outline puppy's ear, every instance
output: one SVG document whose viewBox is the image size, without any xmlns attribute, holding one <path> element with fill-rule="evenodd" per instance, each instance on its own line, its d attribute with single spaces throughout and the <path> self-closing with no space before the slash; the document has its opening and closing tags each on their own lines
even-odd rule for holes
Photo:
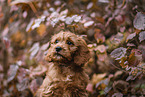
<svg viewBox="0 0 145 97">
<path fill-rule="evenodd" d="M 86 43 L 83 39 L 79 37 L 78 44 L 79 44 L 77 52 L 75 54 L 74 59 L 74 63 L 80 66 L 85 64 L 90 58 L 90 53 Z"/>
</svg>

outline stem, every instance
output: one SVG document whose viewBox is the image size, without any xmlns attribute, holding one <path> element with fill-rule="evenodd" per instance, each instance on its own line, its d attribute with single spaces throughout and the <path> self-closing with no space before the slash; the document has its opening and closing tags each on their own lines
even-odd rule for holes
<svg viewBox="0 0 145 97">
<path fill-rule="evenodd" d="M 5 77 L 5 79 L 7 74 L 8 68 L 8 53 L 7 49 L 4 49 L 3 54 L 3 66 Z"/>
</svg>

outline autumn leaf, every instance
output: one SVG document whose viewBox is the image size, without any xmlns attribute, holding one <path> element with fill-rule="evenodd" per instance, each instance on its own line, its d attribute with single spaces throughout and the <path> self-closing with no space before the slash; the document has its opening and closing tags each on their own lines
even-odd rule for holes
<svg viewBox="0 0 145 97">
<path fill-rule="evenodd" d="M 10 65 L 9 72 L 8 73 L 8 77 L 7 81 L 9 82 L 13 80 L 15 77 L 19 68 L 19 66 L 17 65 Z"/>
<path fill-rule="evenodd" d="M 136 58 L 135 53 L 136 52 L 134 52 L 130 54 L 129 57 L 128 62 L 129 64 L 127 65 L 132 66 L 137 66 L 138 65 L 140 61 Z"/>
<path fill-rule="evenodd" d="M 5 37 L 2 39 L 5 47 L 7 50 L 10 46 L 10 40 L 6 37 Z"/>
<path fill-rule="evenodd" d="M 145 28 L 145 14 L 144 14 L 140 12 L 138 12 L 133 22 L 135 28 L 140 30 L 144 30 Z"/>
<path fill-rule="evenodd" d="M 100 45 L 96 47 L 98 48 L 94 49 L 97 50 L 101 53 L 104 53 L 106 51 L 106 47 L 104 45 Z"/>
<path fill-rule="evenodd" d="M 43 81 L 44 80 L 40 77 L 35 78 L 37 79 L 32 80 L 31 84 L 30 82 L 29 89 L 33 92 L 31 93 L 35 93 L 42 83 Z"/>
<path fill-rule="evenodd" d="M 40 25 L 37 29 L 37 33 L 41 36 L 43 36 L 46 31 L 46 26 L 44 24 L 40 24 Z"/>
<path fill-rule="evenodd" d="M 123 97 L 123 94 L 121 93 L 115 93 L 111 96 L 114 97 Z"/>
<path fill-rule="evenodd" d="M 87 91 L 89 92 L 93 92 L 93 84 L 89 83 L 86 88 Z"/>
<path fill-rule="evenodd" d="M 29 51 L 30 53 L 30 57 L 33 58 L 38 52 L 40 48 L 39 45 L 39 43 L 35 43 Z"/>
<path fill-rule="evenodd" d="M 143 31 L 139 33 L 139 39 L 141 43 L 144 39 L 145 41 L 145 31 Z"/>
<path fill-rule="evenodd" d="M 17 83 L 17 87 L 18 91 L 22 91 L 28 88 L 29 84 L 29 80 L 30 79 L 26 78 L 22 80 L 23 81 L 18 84 Z"/>
<path fill-rule="evenodd" d="M 39 18 L 35 20 L 34 25 L 33 24 L 32 29 L 34 29 L 40 26 L 41 22 L 44 22 L 46 17 L 47 16 L 43 16 L 39 17 Z"/>
<path fill-rule="evenodd" d="M 94 21 L 89 21 L 85 23 L 84 24 L 85 29 L 86 28 L 94 24 Z"/>
<path fill-rule="evenodd" d="M 102 73 L 104 74 L 94 74 L 92 78 L 92 83 L 95 84 L 101 81 L 102 79 L 103 81 L 106 75 L 106 73 Z"/>
<path fill-rule="evenodd" d="M 87 9 L 91 9 L 89 8 L 93 7 L 93 2 L 91 2 L 87 5 Z"/>
<path fill-rule="evenodd" d="M 117 80 L 119 81 L 115 81 L 113 84 L 113 88 L 115 92 L 127 92 L 129 83 L 125 81 L 121 80 Z"/>
<path fill-rule="evenodd" d="M 27 4 L 34 1 L 35 0 L 15 0 L 11 2 L 10 5 L 14 5 L 22 3 L 26 3 Z"/>
<path fill-rule="evenodd" d="M 133 33 L 131 34 L 127 37 L 126 42 L 129 42 L 127 41 L 133 39 L 136 35 L 136 33 Z"/>
<path fill-rule="evenodd" d="M 112 58 L 115 58 L 115 60 L 119 60 L 123 57 L 125 57 L 126 51 L 128 49 L 121 47 L 119 48 L 118 48 L 112 51 L 110 55 L 111 55 Z"/>
</svg>

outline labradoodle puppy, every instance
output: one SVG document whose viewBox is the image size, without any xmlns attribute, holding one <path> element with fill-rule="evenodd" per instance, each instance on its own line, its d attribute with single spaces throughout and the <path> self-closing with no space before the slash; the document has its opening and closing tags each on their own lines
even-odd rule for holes
<svg viewBox="0 0 145 97">
<path fill-rule="evenodd" d="M 88 61 L 90 57 L 86 42 L 83 39 L 68 31 L 61 31 L 61 32 L 53 36 L 50 43 L 50 48 L 49 46 L 48 52 L 45 58 L 49 63 L 49 68 L 45 78 L 42 84 L 36 93 L 36 96 L 39 97 L 44 97 L 42 96 L 51 97 L 87 97 L 86 88 L 86 86 L 88 82 L 88 77 L 83 68 L 83 65 Z"/>
</svg>

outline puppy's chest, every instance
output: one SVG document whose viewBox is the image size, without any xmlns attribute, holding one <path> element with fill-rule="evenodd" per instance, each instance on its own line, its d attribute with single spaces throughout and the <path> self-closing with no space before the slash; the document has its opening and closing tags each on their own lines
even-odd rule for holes
<svg viewBox="0 0 145 97">
<path fill-rule="evenodd" d="M 72 81 L 76 80 L 73 78 L 75 77 L 75 73 L 68 71 L 70 70 L 66 71 L 54 69 L 51 69 L 48 74 L 48 75 L 52 82 L 53 81 L 60 81 L 65 82 Z"/>
</svg>

